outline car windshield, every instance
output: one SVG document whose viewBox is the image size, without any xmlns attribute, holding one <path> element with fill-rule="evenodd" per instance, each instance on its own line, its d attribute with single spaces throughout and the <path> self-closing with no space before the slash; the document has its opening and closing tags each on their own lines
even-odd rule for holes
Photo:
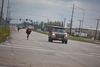
<svg viewBox="0 0 100 67">
<path fill-rule="evenodd" d="M 66 30 L 63 28 L 52 28 L 53 33 L 54 32 L 65 33 L 66 33 Z"/>
</svg>

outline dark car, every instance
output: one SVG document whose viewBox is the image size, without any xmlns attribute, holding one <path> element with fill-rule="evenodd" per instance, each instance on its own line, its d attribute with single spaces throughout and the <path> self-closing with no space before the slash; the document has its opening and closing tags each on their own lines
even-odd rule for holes
<svg viewBox="0 0 100 67">
<path fill-rule="evenodd" d="M 53 40 L 56 40 L 63 41 L 61 42 L 67 44 L 68 39 L 68 35 L 65 28 L 61 27 L 54 26 L 52 27 L 51 28 L 48 35 L 48 40 L 49 42 L 53 42 Z"/>
</svg>

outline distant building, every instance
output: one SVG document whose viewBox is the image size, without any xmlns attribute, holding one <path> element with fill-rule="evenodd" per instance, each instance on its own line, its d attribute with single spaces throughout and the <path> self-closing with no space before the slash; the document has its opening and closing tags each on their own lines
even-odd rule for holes
<svg viewBox="0 0 100 67">
<path fill-rule="evenodd" d="M 89 38 L 94 39 L 95 34 L 95 30 L 91 29 L 80 29 L 80 32 L 78 27 L 76 30 L 76 28 L 72 28 L 72 34 L 73 36 L 77 36 Z M 99 41 L 100 39 L 100 30 L 97 30 L 97 37 L 96 37 Z M 67 33 L 70 33 L 70 28 L 67 28 Z"/>
</svg>

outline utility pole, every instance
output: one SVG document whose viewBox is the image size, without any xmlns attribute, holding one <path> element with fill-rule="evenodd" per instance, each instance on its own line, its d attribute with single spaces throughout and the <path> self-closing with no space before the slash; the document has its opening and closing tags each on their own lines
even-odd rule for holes
<svg viewBox="0 0 100 67">
<path fill-rule="evenodd" d="M 10 0 L 7 2 L 9 3 L 8 6 L 8 27 L 9 25 L 11 20 L 11 16 L 10 5 Z"/>
<path fill-rule="evenodd" d="M 80 24 L 79 25 L 79 36 L 81 36 L 81 30 L 80 32 L 81 28 L 81 22 L 84 20 L 79 20 Z"/>
<path fill-rule="evenodd" d="M 64 26 L 63 24 L 64 28 L 66 24 L 66 18 L 64 18 Z"/>
<path fill-rule="evenodd" d="M 0 22 L 0 32 L 1 30 L 1 26 L 2 20 L 3 12 L 4 0 L 2 0 L 2 4 L 1 11 Z"/>
<path fill-rule="evenodd" d="M 94 40 L 96 40 L 97 35 L 97 31 L 100 19 L 95 19 L 97 20 L 97 24 L 95 34 Z"/>
<path fill-rule="evenodd" d="M 6 23 L 7 25 L 9 20 L 8 19 L 9 8 L 9 4 L 10 0 L 8 0 L 7 10 L 6 15 L 6 19 L 5 28 L 6 30 Z"/>
<path fill-rule="evenodd" d="M 49 19 L 47 19 L 47 23 L 49 23 Z"/>
<path fill-rule="evenodd" d="M 82 24 L 82 29 L 83 31 L 84 20 L 85 10 L 83 10 L 84 12 L 83 13 Z"/>
<path fill-rule="evenodd" d="M 72 14 L 71 18 L 70 29 L 70 36 L 72 31 L 72 26 L 73 18 L 74 10 L 75 4 L 73 4 Z"/>
</svg>

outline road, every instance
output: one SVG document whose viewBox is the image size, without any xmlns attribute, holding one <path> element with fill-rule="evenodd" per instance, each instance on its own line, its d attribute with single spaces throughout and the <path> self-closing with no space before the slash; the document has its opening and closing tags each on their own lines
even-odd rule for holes
<svg viewBox="0 0 100 67">
<path fill-rule="evenodd" d="M 1 43 L 0 48 L 0 65 L 1 65 L 0 67 L 16 67 L 14 66 L 19 67 L 100 67 L 100 45 L 89 43 L 77 41 L 72 40 L 68 40 L 68 44 L 62 44 L 61 41 L 53 41 L 53 44 L 52 42 L 48 42 L 48 36 L 44 34 L 37 33 L 32 31 L 31 35 L 30 36 L 29 40 L 26 39 L 26 36 L 25 29 L 21 29 L 19 32 L 14 28 L 11 29 L 11 30 L 9 42 L 10 43 L 3 45 Z"/>
</svg>

